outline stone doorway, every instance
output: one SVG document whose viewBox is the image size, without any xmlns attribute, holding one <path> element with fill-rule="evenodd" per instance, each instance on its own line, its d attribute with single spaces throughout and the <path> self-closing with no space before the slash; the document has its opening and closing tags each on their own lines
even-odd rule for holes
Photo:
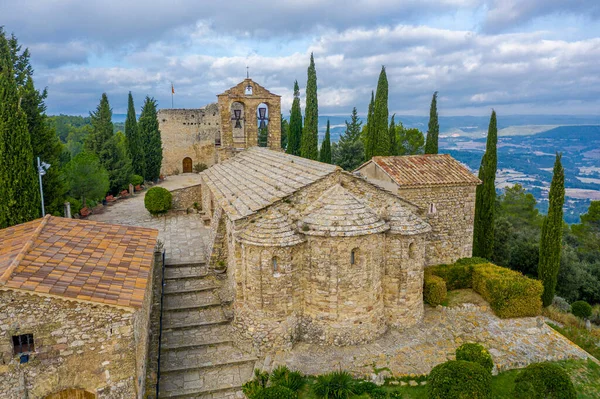
<svg viewBox="0 0 600 399">
<path fill-rule="evenodd" d="M 192 173 L 192 159 L 189 157 L 187 157 L 183 159 L 183 172 L 181 173 Z"/>
<path fill-rule="evenodd" d="M 47 396 L 43 399 L 96 399 L 96 394 L 80 389 L 71 388 Z"/>
</svg>

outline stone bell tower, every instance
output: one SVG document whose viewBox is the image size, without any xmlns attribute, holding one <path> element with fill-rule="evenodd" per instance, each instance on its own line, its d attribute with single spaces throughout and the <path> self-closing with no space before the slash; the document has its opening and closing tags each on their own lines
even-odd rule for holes
<svg viewBox="0 0 600 399">
<path fill-rule="evenodd" d="M 220 147 L 217 139 L 218 157 L 218 163 L 232 156 L 237 152 L 250 147 L 262 145 L 274 150 L 281 150 L 281 96 L 272 93 L 249 78 L 248 78 L 237 85 L 217 96 L 219 112 L 221 120 L 220 127 Z M 266 142 L 259 143 L 259 129 L 267 129 L 267 135 Z"/>
</svg>

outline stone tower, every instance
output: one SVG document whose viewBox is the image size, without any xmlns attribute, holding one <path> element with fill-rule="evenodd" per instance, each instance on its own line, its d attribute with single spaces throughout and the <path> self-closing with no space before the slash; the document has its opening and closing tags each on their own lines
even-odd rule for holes
<svg viewBox="0 0 600 399">
<path fill-rule="evenodd" d="M 220 148 L 217 140 L 218 156 L 218 163 L 234 155 L 236 151 L 259 145 L 258 139 L 259 127 L 264 126 L 268 131 L 266 147 L 275 150 L 281 150 L 281 96 L 272 93 L 249 78 L 248 78 L 237 85 L 217 96 L 221 124 Z"/>
</svg>

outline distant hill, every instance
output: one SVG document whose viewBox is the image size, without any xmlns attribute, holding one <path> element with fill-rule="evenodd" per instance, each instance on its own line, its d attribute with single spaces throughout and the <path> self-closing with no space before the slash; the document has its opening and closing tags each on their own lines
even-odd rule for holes
<svg viewBox="0 0 600 399">
<path fill-rule="evenodd" d="M 560 126 L 538 134 L 535 136 L 538 138 L 565 139 L 563 138 L 567 137 L 574 139 L 587 140 L 600 141 L 600 126 L 592 125 L 582 125 L 578 126 Z"/>
</svg>

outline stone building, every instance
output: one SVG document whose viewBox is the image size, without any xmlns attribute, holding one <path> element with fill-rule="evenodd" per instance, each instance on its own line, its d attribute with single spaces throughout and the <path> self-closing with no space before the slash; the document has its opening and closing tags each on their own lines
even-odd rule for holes
<svg viewBox="0 0 600 399">
<path fill-rule="evenodd" d="M 382 334 L 389 326 L 404 327 L 418 323 L 423 315 L 422 289 L 426 242 L 430 227 L 421 208 L 361 178 L 346 172 L 337 167 L 263 148 L 253 147 L 202 172 L 202 207 L 211 217 L 211 231 L 207 254 L 211 266 L 218 270 L 226 269 L 229 285 L 221 297 L 233 300 L 235 328 L 239 345 L 250 344 L 258 352 L 288 348 L 297 341 L 339 345 L 355 344 L 370 341 Z"/>
<path fill-rule="evenodd" d="M 158 111 L 159 126 L 163 143 L 163 157 L 161 173 L 167 175 L 192 172 L 195 165 L 202 164 L 209 166 L 228 158 L 246 148 L 259 145 L 259 128 L 266 128 L 267 136 L 265 146 L 276 150 L 281 148 L 281 111 L 280 96 L 272 93 L 249 78 L 218 95 L 218 102 L 199 109 L 162 109 Z"/>
<path fill-rule="evenodd" d="M 153 266 L 157 230 L 46 216 L 40 219 L 5 229 L 0 232 L 0 397 L 4 399 L 142 398 L 144 393 Z"/>
<path fill-rule="evenodd" d="M 429 223 L 432 229 L 428 239 L 425 262 L 429 265 L 454 262 L 460 258 L 472 256 L 473 230 L 476 186 L 482 182 L 464 166 L 447 154 L 420 155 L 385 157 L 374 157 L 354 171 L 381 187 L 385 188 L 426 210 Z"/>
</svg>

